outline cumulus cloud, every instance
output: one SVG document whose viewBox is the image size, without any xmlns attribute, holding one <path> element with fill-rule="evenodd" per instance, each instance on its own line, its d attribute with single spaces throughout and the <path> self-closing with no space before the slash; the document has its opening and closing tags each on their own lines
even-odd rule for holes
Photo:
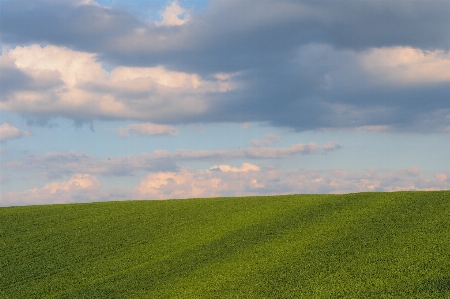
<svg viewBox="0 0 450 299">
<path fill-rule="evenodd" d="M 156 22 L 157 25 L 162 26 L 179 26 L 184 24 L 189 21 L 190 17 L 187 11 L 188 10 L 183 9 L 179 4 L 178 1 L 174 0 L 176 1 L 169 2 L 162 13 L 161 14 L 162 18 L 162 22 Z"/>
<path fill-rule="evenodd" d="M 127 137 L 131 135 L 137 135 L 141 136 L 146 135 L 158 135 L 173 136 L 178 134 L 178 130 L 171 126 L 154 124 L 152 123 L 145 123 L 141 124 L 131 124 L 123 128 L 119 128 L 116 132 L 121 137 Z"/>
<path fill-rule="evenodd" d="M 270 168 L 261 169 L 256 165 L 252 165 L 252 169 L 243 171 L 246 167 L 244 163 L 241 167 L 234 167 L 227 165 L 214 166 L 207 170 L 190 171 L 183 169 L 179 172 L 164 172 L 152 173 L 145 177 L 133 191 L 135 198 L 158 199 L 227 196 L 268 195 L 273 194 L 320 193 L 342 193 L 376 191 L 427 190 L 444 190 L 450 188 L 450 183 L 444 173 L 433 176 L 417 173 L 418 169 L 384 170 L 369 169 L 362 171 L 348 171 L 339 169 L 324 171 L 302 169 L 290 171 Z M 416 174 L 410 176 L 411 171 Z"/>
<path fill-rule="evenodd" d="M 0 142 L 8 140 L 13 139 L 19 138 L 25 136 L 30 136 L 31 134 L 30 132 L 26 131 L 21 131 L 16 127 L 12 125 L 7 122 L 5 122 L 0 125 Z"/>
<path fill-rule="evenodd" d="M 235 88 L 229 79 L 214 78 L 210 80 L 202 79 L 198 74 L 170 71 L 161 66 L 149 68 L 120 66 L 109 72 L 103 69 L 101 63 L 96 60 L 96 55 L 71 50 L 64 47 L 31 45 L 3 51 L 1 68 L 9 70 L 3 76 L 13 76 L 24 82 L 16 82 L 17 87 L 1 94 L 0 109 L 38 117 L 55 117 L 62 116 L 78 120 L 109 119 L 129 119 L 174 122 L 204 113 L 207 109 L 207 95 L 226 92 Z M 225 80 L 228 88 L 224 89 Z M 13 81 L 11 77 L 5 81 Z"/>
<path fill-rule="evenodd" d="M 189 197 L 211 197 L 219 195 L 218 185 L 220 181 L 219 179 L 210 177 L 200 177 L 186 171 L 177 173 L 169 172 L 154 173 L 150 174 L 140 182 L 139 186 L 135 189 L 133 195 L 139 198 L 146 197 L 150 199 L 188 198 Z"/>
<path fill-rule="evenodd" d="M 389 48 L 372 48 L 359 57 L 362 67 L 370 74 L 376 77 L 376 81 L 383 84 L 396 85 L 418 85 L 434 84 L 444 82 L 450 82 L 450 52 L 439 50 L 425 50 L 409 47 L 391 47 Z"/>
<path fill-rule="evenodd" d="M 101 185 L 95 176 L 87 174 L 75 174 L 68 181 L 48 183 L 41 188 L 35 188 L 24 191 L 16 191 L 7 193 L 0 198 L 0 205 L 4 206 L 23 205 L 53 204 L 62 203 L 85 202 L 104 200 L 106 193 L 101 190 Z"/>
</svg>

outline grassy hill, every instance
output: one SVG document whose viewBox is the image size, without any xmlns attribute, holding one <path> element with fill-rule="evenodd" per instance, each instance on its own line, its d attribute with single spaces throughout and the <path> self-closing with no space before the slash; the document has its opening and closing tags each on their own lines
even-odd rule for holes
<svg viewBox="0 0 450 299">
<path fill-rule="evenodd" d="M 450 191 L 435 192 L 364 193 L 341 195 L 301 195 L 156 201 L 135 201 L 0 208 L 0 298 L 450 298 Z"/>
</svg>

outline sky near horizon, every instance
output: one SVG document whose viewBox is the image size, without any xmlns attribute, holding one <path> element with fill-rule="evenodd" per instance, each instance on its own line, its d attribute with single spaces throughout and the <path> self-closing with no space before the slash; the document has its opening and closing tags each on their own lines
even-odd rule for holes
<svg viewBox="0 0 450 299">
<path fill-rule="evenodd" d="M 280 0 L 181 0 L 177 1 L 113 0 L 0 0 L 0 29 L 2 50 L 0 60 L 0 206 L 29 205 L 135 199 L 156 199 L 309 193 L 345 193 L 365 191 L 431 190 L 450 189 L 450 0 L 390 0 L 344 1 Z"/>
</svg>

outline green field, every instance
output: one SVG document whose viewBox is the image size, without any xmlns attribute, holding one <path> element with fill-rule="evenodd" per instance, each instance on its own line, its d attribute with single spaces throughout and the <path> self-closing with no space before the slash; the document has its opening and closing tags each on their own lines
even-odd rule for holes
<svg viewBox="0 0 450 299">
<path fill-rule="evenodd" d="M 155 201 L 132 201 L 0 208 L 0 298 L 450 298 L 450 191 L 429 192 L 364 193 L 341 195 L 300 195 Z"/>
</svg>

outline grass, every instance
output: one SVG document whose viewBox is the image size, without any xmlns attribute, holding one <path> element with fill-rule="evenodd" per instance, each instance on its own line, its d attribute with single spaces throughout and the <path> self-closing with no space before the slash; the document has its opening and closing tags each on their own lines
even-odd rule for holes
<svg viewBox="0 0 450 299">
<path fill-rule="evenodd" d="M 156 201 L 135 201 L 0 208 L 0 298 L 450 298 L 450 191 L 428 192 L 363 193 L 342 195 L 301 195 Z"/>
</svg>

